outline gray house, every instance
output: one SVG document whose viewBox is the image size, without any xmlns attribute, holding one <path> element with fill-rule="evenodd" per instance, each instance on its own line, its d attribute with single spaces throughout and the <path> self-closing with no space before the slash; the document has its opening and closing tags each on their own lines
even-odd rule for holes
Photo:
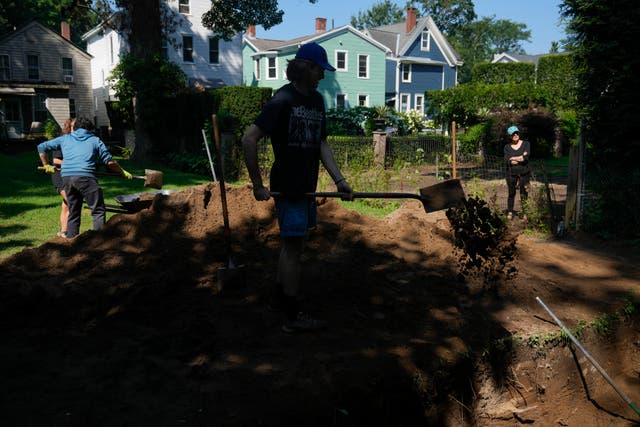
<svg viewBox="0 0 640 427">
<path fill-rule="evenodd" d="M 61 25 L 61 35 L 37 22 L 33 21 L 0 39 L 0 119 L 5 125 L 9 138 L 25 138 L 30 132 L 41 131 L 43 122 L 52 116 L 61 126 L 67 118 L 82 115 L 89 117 L 93 115 L 91 88 L 91 55 L 71 42 L 69 25 L 64 21 Z"/>
</svg>

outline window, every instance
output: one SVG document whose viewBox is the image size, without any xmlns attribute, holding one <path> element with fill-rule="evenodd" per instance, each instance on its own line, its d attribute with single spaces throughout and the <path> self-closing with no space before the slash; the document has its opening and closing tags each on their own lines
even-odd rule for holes
<svg viewBox="0 0 640 427">
<path fill-rule="evenodd" d="M 421 38 L 421 50 L 424 51 L 429 51 L 430 49 L 430 34 L 428 30 L 424 30 L 422 33 Z"/>
<path fill-rule="evenodd" d="M 0 80 L 10 80 L 11 76 L 10 75 L 10 64 L 9 55 L 0 55 Z"/>
<path fill-rule="evenodd" d="M 415 94 L 415 98 L 414 109 L 419 112 L 419 113 L 424 114 L 424 95 Z"/>
<path fill-rule="evenodd" d="M 39 57 L 36 55 L 27 55 L 27 61 L 28 79 L 33 80 L 39 80 Z"/>
<path fill-rule="evenodd" d="M 361 78 L 369 78 L 369 56 L 367 55 L 358 55 L 358 77 Z"/>
<path fill-rule="evenodd" d="M 409 109 L 409 104 L 410 98 L 409 94 L 401 94 L 400 97 L 400 111 L 403 112 L 407 112 Z"/>
<path fill-rule="evenodd" d="M 70 98 L 69 101 L 69 110 L 70 118 L 76 118 L 77 116 L 76 110 L 75 99 Z"/>
<path fill-rule="evenodd" d="M 183 61 L 186 62 L 193 62 L 193 37 L 191 36 L 183 36 L 183 44 L 182 42 L 183 48 L 182 47 L 183 52 Z"/>
<path fill-rule="evenodd" d="M 402 63 L 402 82 L 411 82 L 411 71 L 412 67 L 411 64 Z"/>
<path fill-rule="evenodd" d="M 212 38 L 209 38 L 209 63 L 216 64 L 220 63 L 219 62 L 219 39 L 214 37 L 210 37 Z"/>
<path fill-rule="evenodd" d="M 62 69 L 63 81 L 66 82 L 73 82 L 73 71 L 72 58 L 62 58 Z"/>
<path fill-rule="evenodd" d="M 347 52 L 345 51 L 336 51 L 336 57 L 335 62 L 337 71 L 348 71 L 348 59 Z"/>
<path fill-rule="evenodd" d="M 254 73 L 256 81 L 261 79 L 261 63 L 260 58 L 257 58 L 254 62 L 255 67 L 254 68 Z"/>
<path fill-rule="evenodd" d="M 113 41 L 114 36 L 112 33 L 109 38 L 109 44 L 110 64 L 114 64 L 114 39 Z"/>
<path fill-rule="evenodd" d="M 46 103 L 47 96 L 41 93 L 37 93 L 33 98 L 34 121 L 42 122 L 46 121 L 48 117 Z"/>
<path fill-rule="evenodd" d="M 367 107 L 369 106 L 369 96 L 365 94 L 359 94 L 358 97 L 358 106 L 362 106 Z"/>
<path fill-rule="evenodd" d="M 161 54 L 162 58 L 167 59 L 168 59 L 168 43 L 167 38 L 163 36 L 162 38 L 161 45 Z"/>
<path fill-rule="evenodd" d="M 339 109 L 343 109 L 347 108 L 347 99 L 346 94 L 337 94 L 336 97 L 336 108 Z"/>
<path fill-rule="evenodd" d="M 190 0 L 179 0 L 178 3 L 178 5 L 179 13 L 184 14 L 190 14 Z"/>
<path fill-rule="evenodd" d="M 268 57 L 267 60 L 267 79 L 270 80 L 277 79 L 277 58 L 275 57 Z"/>
</svg>

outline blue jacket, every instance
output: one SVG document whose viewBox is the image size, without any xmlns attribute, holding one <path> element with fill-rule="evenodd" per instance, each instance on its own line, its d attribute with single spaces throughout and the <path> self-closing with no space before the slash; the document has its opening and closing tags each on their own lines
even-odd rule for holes
<svg viewBox="0 0 640 427">
<path fill-rule="evenodd" d="M 105 145 L 97 136 L 87 130 L 80 128 L 69 134 L 64 135 L 42 143 L 37 146 L 38 152 L 44 153 L 51 150 L 61 150 L 63 155 L 63 161 L 61 169 L 61 177 L 78 176 L 82 176 L 93 177 L 96 169 L 96 163 L 99 159 L 104 165 L 113 159 Z"/>
</svg>

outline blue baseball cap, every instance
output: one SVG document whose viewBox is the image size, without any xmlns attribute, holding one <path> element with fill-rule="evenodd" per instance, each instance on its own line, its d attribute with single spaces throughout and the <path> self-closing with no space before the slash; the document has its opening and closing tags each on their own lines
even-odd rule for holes
<svg viewBox="0 0 640 427">
<path fill-rule="evenodd" d="M 297 59 L 302 59 L 310 61 L 320 66 L 326 70 L 330 71 L 334 71 L 337 69 L 328 63 L 327 53 L 326 53 L 325 49 L 316 43 L 312 42 L 312 43 L 303 44 L 299 49 L 295 57 Z"/>
</svg>

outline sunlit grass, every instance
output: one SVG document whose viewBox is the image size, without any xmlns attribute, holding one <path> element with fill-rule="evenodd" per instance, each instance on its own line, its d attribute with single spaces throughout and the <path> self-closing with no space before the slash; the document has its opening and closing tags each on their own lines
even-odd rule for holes
<svg viewBox="0 0 640 427">
<path fill-rule="evenodd" d="M 34 147 L 34 152 L 25 152 L 13 155 L 0 154 L 0 180 L 3 184 L 0 188 L 0 258 L 4 258 L 25 248 L 38 246 L 54 236 L 60 228 L 59 220 L 61 197 L 56 193 L 49 176 L 38 170 L 39 160 Z M 142 164 L 125 160 L 117 159 L 124 168 L 135 175 L 144 175 L 144 169 L 154 169 L 163 171 L 163 189 L 181 189 L 208 182 L 208 178 L 172 170 L 157 164 Z M 137 193 L 154 190 L 143 186 L 143 180 L 134 179 L 130 181 L 117 177 L 100 177 L 99 181 L 104 193 L 106 204 L 118 204 L 112 199 L 117 195 Z M 92 219 L 89 211 L 84 208 L 80 231 L 83 232 L 92 228 Z M 107 220 L 115 214 L 107 212 Z"/>
</svg>

